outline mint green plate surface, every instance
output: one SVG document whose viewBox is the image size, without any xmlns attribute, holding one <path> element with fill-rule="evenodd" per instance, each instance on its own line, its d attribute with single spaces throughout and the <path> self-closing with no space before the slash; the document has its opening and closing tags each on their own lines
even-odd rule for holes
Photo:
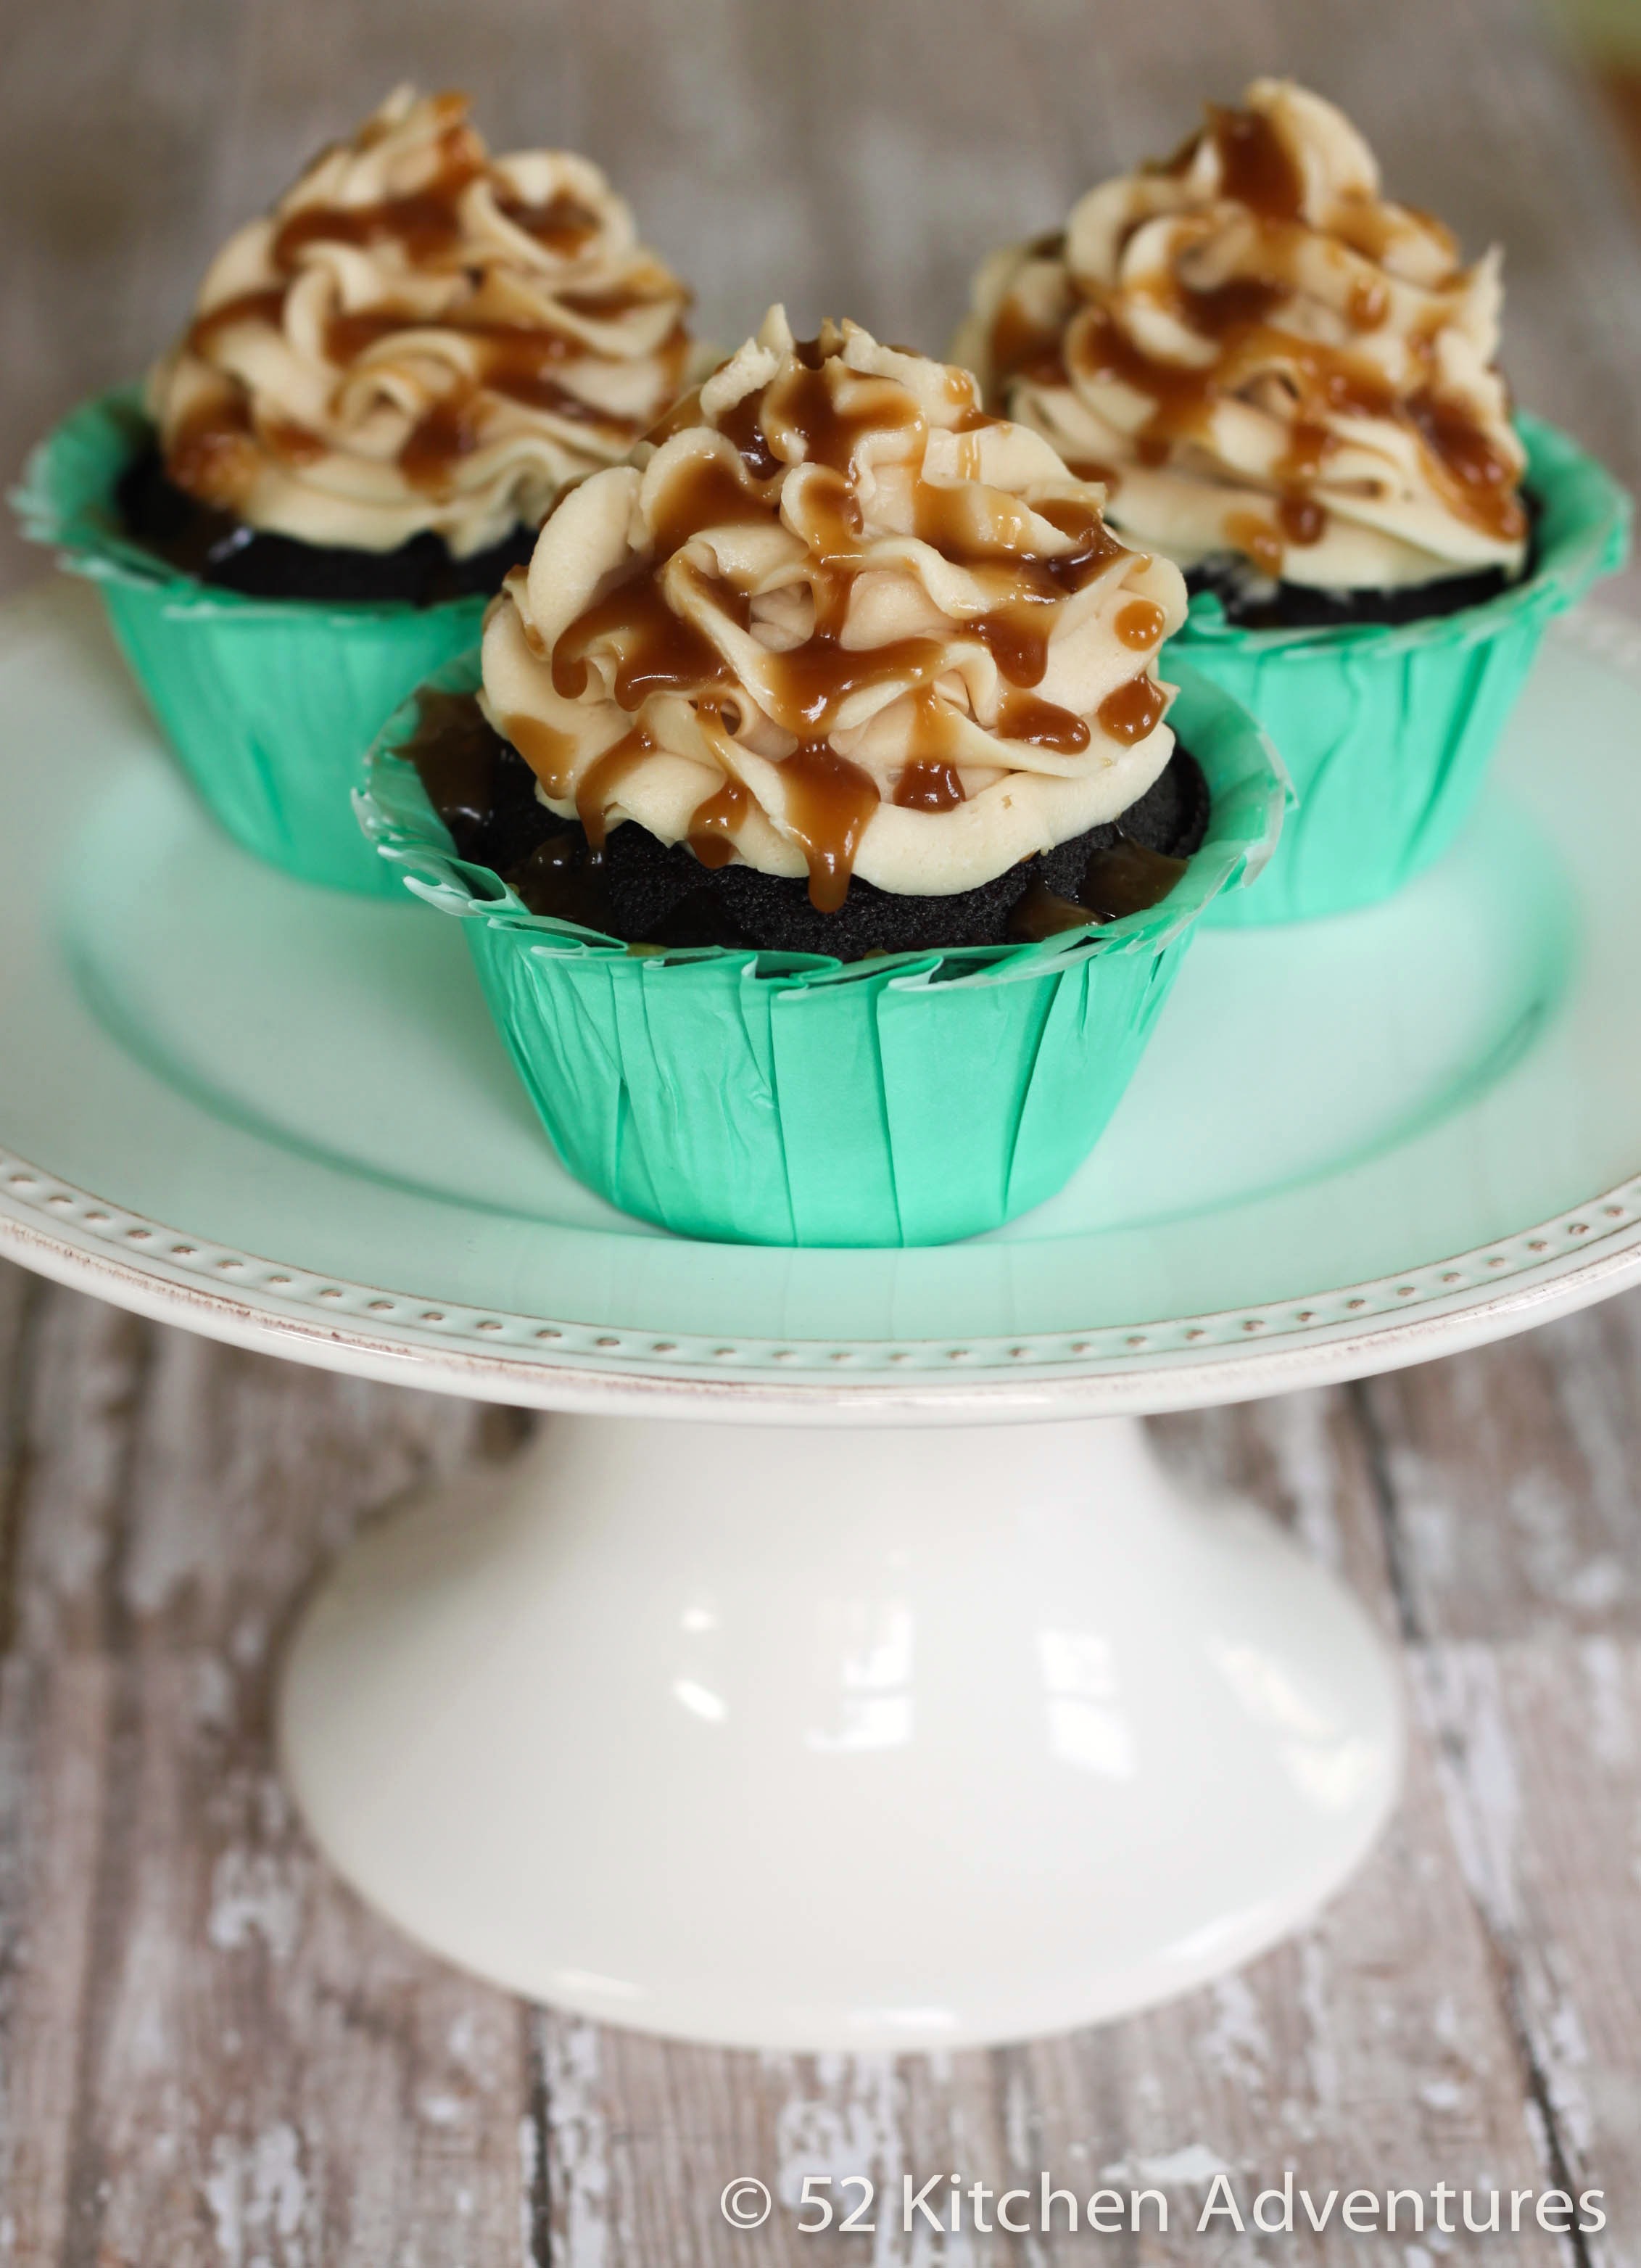
<svg viewBox="0 0 1641 2268">
<path fill-rule="evenodd" d="M 602 1204 L 556 1165 L 484 1008 L 457 922 L 298 886 L 225 842 L 167 762 L 86 593 L 64 585 L 0 612 L 0 1238 L 29 1263 L 150 1313 L 315 1361 L 506 1399 L 607 1408 L 712 1396 L 721 1415 L 848 1404 L 856 1416 L 1172 1407 L 1381 1367 L 1488 1337 L 1641 1275 L 1641 908 L 1631 847 L 1641 836 L 1641 653 L 1633 632 L 1598 615 L 1550 637 L 1471 825 L 1449 856 L 1388 904 L 1306 928 L 1204 935 L 1100 1148 L 1060 1196 L 981 1240 L 916 1251 L 789 1250 L 700 1243 L 651 1228 Z"/>
</svg>

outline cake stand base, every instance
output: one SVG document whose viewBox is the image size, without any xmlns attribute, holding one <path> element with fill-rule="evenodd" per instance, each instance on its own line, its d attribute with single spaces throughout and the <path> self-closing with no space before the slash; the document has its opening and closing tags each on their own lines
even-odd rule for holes
<svg viewBox="0 0 1641 2268">
<path fill-rule="evenodd" d="M 940 2048 L 1035 2036 L 1130 2012 L 1240 1963 L 1306 1919 L 1358 1864 L 1393 1804 L 1402 1757 L 1399 1703 L 1387 1656 L 1356 1602 L 1257 1513 L 1185 1500 L 1131 1418 L 884 1432 L 558 1417 L 511 1469 L 416 1498 L 353 1546 L 305 1615 L 283 1675 L 280 1731 L 286 1776 L 321 1847 L 362 1895 L 428 1947 L 500 1984 L 601 2020 L 710 2042 L 798 2051 Z"/>
</svg>

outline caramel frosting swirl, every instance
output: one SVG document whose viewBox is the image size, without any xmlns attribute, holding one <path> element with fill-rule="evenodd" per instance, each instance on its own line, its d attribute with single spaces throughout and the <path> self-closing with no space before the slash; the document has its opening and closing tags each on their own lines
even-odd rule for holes
<svg viewBox="0 0 1641 2268">
<path fill-rule="evenodd" d="M 1208 125 L 1170 160 L 1100 185 L 1073 209 L 1063 236 L 997 254 L 981 269 L 957 355 L 980 372 L 990 399 L 1049 438 L 1076 469 L 1107 482 L 1107 515 L 1121 533 L 1190 567 L 1215 554 L 1243 554 L 1265 575 L 1324 587 L 1396 586 L 1524 563 L 1527 526 L 1518 491 L 1525 460 L 1496 365 L 1502 288 L 1497 251 L 1467 269 L 1441 223 L 1382 197 L 1373 154 L 1337 108 L 1291 83 L 1262 78 L 1248 88 L 1240 111 L 1210 107 Z"/>
<path fill-rule="evenodd" d="M 151 375 L 148 399 L 172 480 L 254 526 L 318 544 L 386 551 L 427 530 L 439 534 L 457 556 L 485 549 L 522 522 L 536 526 L 566 480 L 621 459 L 678 393 L 688 350 L 685 289 L 659 258 L 637 244 L 631 213 L 586 158 L 548 151 L 491 158 L 458 93 L 420 99 L 399 90 L 350 142 L 326 150 L 269 212 L 236 232 L 209 269 L 188 331 Z"/>
<path fill-rule="evenodd" d="M 1176 567 L 1123 549 L 1103 526 L 1097 492 L 1073 476 L 1042 438 L 982 411 L 968 373 L 877 342 L 849 322 L 799 343 L 776 307 L 757 335 L 672 413 L 624 466 L 597 474 L 565 493 L 546 523 L 528 566 L 512 571 L 486 618 L 482 701 L 490 720 L 536 770 L 541 799 L 600 842 L 627 819 L 715 866 L 736 858 L 771 874 L 807 878 L 815 906 L 835 910 L 856 873 L 888 892 L 944 895 L 974 887 L 1123 811 L 1160 773 L 1174 746 L 1155 649 L 1185 616 L 1185 588 Z"/>
</svg>

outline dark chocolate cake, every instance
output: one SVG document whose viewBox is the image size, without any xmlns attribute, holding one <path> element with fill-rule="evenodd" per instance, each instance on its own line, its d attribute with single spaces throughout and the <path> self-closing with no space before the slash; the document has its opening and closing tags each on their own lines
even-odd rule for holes
<svg viewBox="0 0 1641 2268">
<path fill-rule="evenodd" d="M 173 565 L 206 584 L 249 596 L 325 602 L 403 600 L 422 607 L 494 592 L 509 568 L 528 561 L 537 531 L 521 526 L 502 541 L 470 556 L 454 558 L 440 535 L 423 532 L 391 552 L 316 545 L 255 528 L 195 498 L 167 478 L 157 443 L 152 441 L 123 474 L 115 495 L 129 536 Z"/>
<path fill-rule="evenodd" d="M 1187 589 L 1193 594 L 1211 590 L 1219 598 L 1227 623 L 1247 630 L 1338 628 L 1357 624 L 1396 624 L 1441 618 L 1490 602 L 1535 572 L 1538 554 L 1537 526 L 1542 507 L 1524 490 L 1521 499 L 1532 529 L 1528 553 L 1518 577 L 1498 568 L 1399 587 L 1332 590 L 1266 578 L 1242 555 L 1227 554 L 1187 571 Z"/>
<path fill-rule="evenodd" d="M 475 698 L 423 696 L 420 729 L 401 753 L 414 764 L 461 858 L 497 873 L 533 911 L 557 916 L 632 944 L 676 947 L 717 946 L 829 955 L 848 962 L 875 954 L 1018 942 L 1136 911 L 1165 897 L 1206 835 L 1210 793 L 1196 762 L 1178 746 L 1160 777 L 1121 817 L 1023 862 L 982 887 L 943 896 L 893 895 L 856 878 L 836 913 L 817 911 L 803 878 L 771 876 L 740 863 L 707 869 L 684 844 L 666 846 L 630 821 L 613 828 L 601 851 L 594 851 L 583 828 L 548 811 L 537 796 L 535 775 L 517 751 L 489 727 Z"/>
</svg>

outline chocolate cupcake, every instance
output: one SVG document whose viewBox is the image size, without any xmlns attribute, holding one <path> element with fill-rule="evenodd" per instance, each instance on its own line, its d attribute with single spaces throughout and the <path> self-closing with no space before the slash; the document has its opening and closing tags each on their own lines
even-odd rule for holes
<svg viewBox="0 0 1641 2268">
<path fill-rule="evenodd" d="M 247 847 L 311 879 L 379 887 L 379 867 L 362 856 L 343 785 L 365 746 L 408 687 L 473 639 L 483 605 L 509 566 L 528 556 L 540 521 L 566 482 L 619 460 L 677 394 L 689 352 L 684 286 L 637 239 L 630 213 L 588 160 L 557 151 L 490 156 L 457 94 L 422 99 L 401 90 L 350 141 L 325 151 L 268 212 L 237 232 L 210 265 L 187 332 L 151 374 L 140 408 L 125 396 L 91 405 L 59 431 L 34 468 L 24 510 L 36 532 L 100 578 L 128 654 L 206 801 Z"/>
<path fill-rule="evenodd" d="M 1078 472 L 1105 485 L 1107 518 L 1125 540 L 1165 553 L 1188 571 L 1194 596 L 1184 644 L 1267 722 L 1294 775 L 1301 805 L 1277 868 L 1239 918 L 1279 917 L 1376 898 L 1437 853 L 1459 822 L 1546 619 L 1610 561 L 1623 512 L 1608 482 L 1557 437 L 1516 430 L 1496 361 L 1502 296 L 1498 252 L 1467 267 L 1440 221 L 1383 197 L 1373 154 L 1336 107 L 1287 81 L 1258 80 L 1238 109 L 1210 108 L 1207 124 L 1171 158 L 1100 185 L 1075 207 L 1063 233 L 997 254 L 982 268 L 958 351 L 979 373 L 992 403 L 1046 436 Z"/>
<path fill-rule="evenodd" d="M 1201 906 L 1265 854 L 1284 789 L 1260 736 L 1226 704 L 1199 706 L 1189 756 L 1176 743 L 1157 651 L 1186 610 L 1180 571 L 1114 538 L 1090 490 L 1038 435 L 982 411 L 968 374 L 838 326 L 798 342 L 776 308 L 757 336 L 672 412 L 628 461 L 566 491 L 486 618 L 482 671 L 430 688 L 377 756 L 362 816 L 379 843 L 439 905 L 465 914 L 493 1006 L 563 1156 L 630 1209 L 700 1232 L 806 1241 L 918 1241 L 990 1225 L 1063 1180 L 1116 1101 Z M 909 1160 L 938 1130 L 950 1161 L 979 1146 L 942 1193 L 916 1189 Z M 829 1157 L 824 1225 L 800 1188 L 817 1140 Z M 769 1149 L 758 1174 L 703 1174 L 701 1158 L 746 1155 Z M 784 1071 L 756 1060 L 756 1026 L 780 1032 Z M 960 1074 L 971 1105 L 960 1131 L 941 1098 Z"/>
</svg>

